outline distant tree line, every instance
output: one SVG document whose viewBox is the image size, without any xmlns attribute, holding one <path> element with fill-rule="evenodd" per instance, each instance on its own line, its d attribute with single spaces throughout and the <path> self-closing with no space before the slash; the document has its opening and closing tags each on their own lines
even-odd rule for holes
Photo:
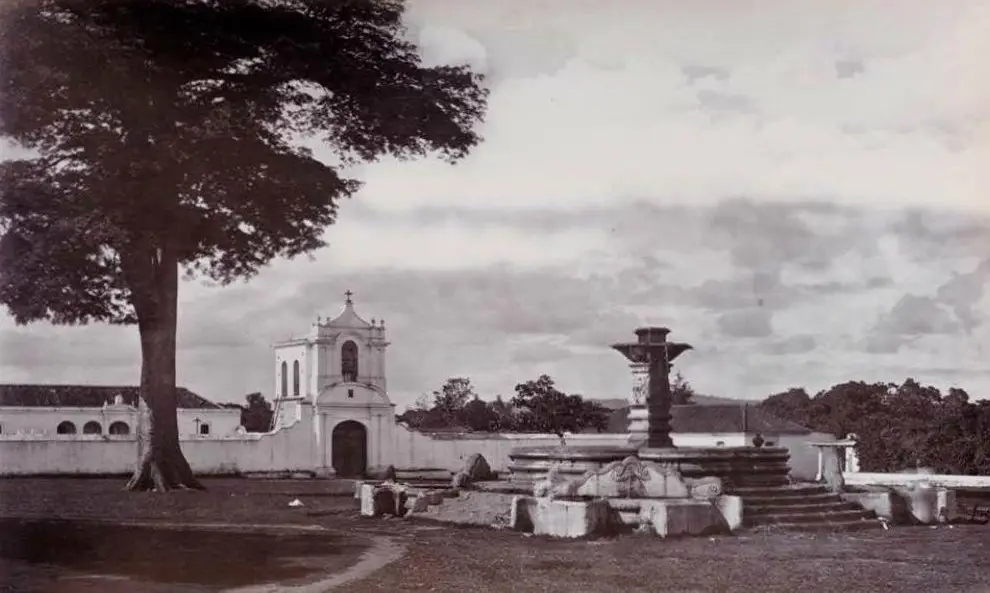
<svg viewBox="0 0 990 593">
<path fill-rule="evenodd" d="M 398 416 L 397 420 L 416 430 L 459 430 L 473 432 L 514 432 L 549 433 L 561 436 L 565 433 L 592 430 L 600 432 L 607 430 L 611 410 L 597 401 L 585 399 L 581 395 L 564 393 L 557 388 L 552 378 L 544 374 L 533 380 L 516 385 L 514 396 L 507 401 L 499 395 L 492 401 L 481 400 L 468 377 L 452 377 L 439 390 L 420 397 L 412 408 Z M 273 414 L 272 404 L 265 399 L 261 393 L 255 392 L 245 396 L 246 404 L 223 404 L 229 408 L 240 409 L 241 423 L 247 432 L 267 432 L 271 426 Z M 678 372 L 670 383 L 674 404 L 689 404 L 694 393 L 692 386 Z"/>
<path fill-rule="evenodd" d="M 558 389 L 552 378 L 544 374 L 533 380 L 517 384 L 514 389 L 515 395 L 507 401 L 500 395 L 490 402 L 481 399 L 468 378 L 456 377 L 448 379 L 441 389 L 419 399 L 413 407 L 399 416 L 398 420 L 417 430 L 457 430 L 485 432 L 518 432 L 549 433 L 561 436 L 569 432 L 581 432 L 589 429 L 601 432 L 607 429 L 610 410 L 598 402 L 586 399 L 577 394 L 568 394 Z"/>
<path fill-rule="evenodd" d="M 831 433 L 841 437 L 854 433 L 859 443 L 857 450 L 862 471 L 893 472 L 918 467 L 928 467 L 939 473 L 974 475 L 990 475 L 990 401 L 970 402 L 968 393 L 958 388 L 950 388 L 945 394 L 933 386 L 923 386 L 910 377 L 901 384 L 852 381 L 839 384 L 811 396 L 802 388 L 794 388 L 770 396 L 760 404 L 761 408 L 778 417 L 793 421 L 816 431 Z"/>
</svg>

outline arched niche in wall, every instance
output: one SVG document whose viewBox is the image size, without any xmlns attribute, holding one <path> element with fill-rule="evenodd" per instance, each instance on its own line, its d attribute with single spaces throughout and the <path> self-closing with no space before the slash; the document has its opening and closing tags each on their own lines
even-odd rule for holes
<svg viewBox="0 0 990 593">
<path fill-rule="evenodd" d="M 341 374 L 344 382 L 356 382 L 359 375 L 359 361 L 357 344 L 352 340 L 347 340 L 341 347 Z"/>
</svg>

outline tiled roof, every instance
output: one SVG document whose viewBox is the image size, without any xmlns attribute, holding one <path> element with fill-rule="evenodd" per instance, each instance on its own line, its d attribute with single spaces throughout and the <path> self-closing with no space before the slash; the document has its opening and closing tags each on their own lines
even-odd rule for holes
<svg viewBox="0 0 990 593">
<path fill-rule="evenodd" d="M 27 384 L 0 384 L 0 406 L 39 407 L 101 407 L 106 403 L 113 403 L 116 395 L 121 395 L 125 404 L 137 407 L 139 388 L 134 386 L 59 385 Z M 178 408 L 185 409 L 218 409 L 220 406 L 184 388 L 180 387 L 176 389 Z"/>
<path fill-rule="evenodd" d="M 793 422 L 776 417 L 752 404 L 728 404 L 690 405 L 671 406 L 671 425 L 674 433 L 736 433 L 791 434 L 810 434 L 811 430 Z M 613 411 L 609 418 L 608 433 L 627 433 L 628 407 Z"/>
</svg>

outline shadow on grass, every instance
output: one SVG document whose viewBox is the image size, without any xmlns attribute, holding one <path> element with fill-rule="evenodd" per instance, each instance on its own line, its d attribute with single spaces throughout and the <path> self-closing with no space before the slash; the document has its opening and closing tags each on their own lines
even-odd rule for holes
<svg viewBox="0 0 990 593">
<path fill-rule="evenodd" d="M 1 519 L 0 524 L 0 559 L 34 565 L 50 565 L 67 571 L 116 576 L 157 583 L 182 583 L 221 587 L 234 587 L 273 582 L 284 582 L 303 579 L 313 574 L 344 569 L 355 561 L 369 547 L 365 541 L 326 532 L 315 534 L 260 533 L 251 531 L 157 528 L 148 526 L 116 525 L 87 521 Z"/>
</svg>

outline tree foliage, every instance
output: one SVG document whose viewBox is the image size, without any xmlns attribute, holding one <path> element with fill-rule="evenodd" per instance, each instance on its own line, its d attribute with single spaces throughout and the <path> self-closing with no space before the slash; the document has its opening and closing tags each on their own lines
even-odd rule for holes
<svg viewBox="0 0 990 593">
<path fill-rule="evenodd" d="M 970 403 L 968 393 L 953 387 L 945 395 L 933 386 L 924 386 L 909 377 L 901 384 L 852 381 L 836 385 L 811 397 L 802 389 L 796 388 L 770 396 L 759 405 L 771 414 L 797 422 L 814 430 L 831 433 L 841 437 L 851 433 L 856 435 L 861 466 L 866 471 L 893 472 L 923 466 L 943 473 L 988 475 L 990 471 L 990 407 L 986 402 Z"/>
<path fill-rule="evenodd" d="M 250 393 L 245 397 L 246 405 L 241 407 L 241 424 L 247 432 L 258 432 L 256 433 L 268 432 L 271 428 L 273 416 L 273 411 L 271 403 L 267 401 L 260 392 Z"/>
<path fill-rule="evenodd" d="M 684 405 L 694 403 L 692 399 L 695 394 L 694 390 L 690 383 L 682 376 L 680 372 L 676 372 L 670 384 L 671 388 L 671 400 L 673 405 Z"/>
<path fill-rule="evenodd" d="M 547 375 L 542 375 L 536 379 L 516 385 L 512 405 L 519 410 L 519 424 L 525 431 L 551 433 L 561 437 L 568 432 L 577 432 L 590 428 L 602 431 L 607 428 L 609 412 L 602 406 L 594 402 L 584 400 L 580 395 L 569 395 L 557 389 L 552 379 Z"/>
<path fill-rule="evenodd" d="M 469 379 L 464 377 L 452 377 L 447 380 L 440 390 L 433 392 L 433 408 L 440 416 L 445 425 L 463 424 L 465 406 L 468 402 L 478 397 Z"/>
<path fill-rule="evenodd" d="M 101 322 L 138 325 L 142 349 L 141 389 L 151 414 L 150 446 L 131 483 L 131 488 L 199 487 L 178 446 L 174 392 L 178 278 L 180 270 L 224 283 L 252 276 L 274 258 L 296 256 L 324 246 L 324 230 L 335 221 L 339 201 L 354 194 L 359 184 L 293 141 L 304 135 L 324 141 L 339 166 L 389 156 L 404 159 L 435 153 L 454 162 L 481 140 L 473 128 L 483 115 L 487 95 L 478 76 L 464 67 L 425 67 L 402 29 L 402 0 L 38 0 L 5 7 L 0 62 L 0 134 L 33 151 L 33 157 L 0 163 L 0 300 L 18 323 L 41 321 L 62 324 Z"/>
<path fill-rule="evenodd" d="M 522 432 L 551 433 L 560 436 L 567 432 L 576 432 L 588 429 L 603 431 L 608 427 L 609 411 L 598 403 L 586 400 L 579 395 L 568 395 L 556 389 L 550 376 L 542 375 L 538 379 L 516 385 L 516 395 L 508 403 L 500 395 L 491 401 L 485 401 L 476 394 L 469 379 L 462 377 L 450 378 L 440 390 L 434 392 L 432 406 L 427 407 L 426 398 L 420 398 L 414 406 L 396 419 L 417 430 L 459 430 L 479 432 Z"/>
</svg>

